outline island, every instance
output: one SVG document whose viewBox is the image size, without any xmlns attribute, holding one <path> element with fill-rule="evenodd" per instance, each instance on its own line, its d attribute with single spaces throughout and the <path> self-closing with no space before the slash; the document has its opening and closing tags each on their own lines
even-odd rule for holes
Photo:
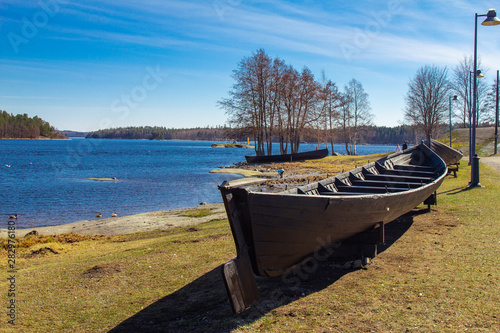
<svg viewBox="0 0 500 333">
<path fill-rule="evenodd" d="M 46 121 L 38 117 L 39 116 L 30 117 L 26 114 L 20 114 L 14 115 L 2 110 L 0 113 L 0 139 L 70 139 L 58 132 L 58 131 Z"/>
<path fill-rule="evenodd" d="M 210 146 L 214 148 L 254 148 L 254 146 L 246 144 L 234 143 L 214 143 Z"/>
</svg>

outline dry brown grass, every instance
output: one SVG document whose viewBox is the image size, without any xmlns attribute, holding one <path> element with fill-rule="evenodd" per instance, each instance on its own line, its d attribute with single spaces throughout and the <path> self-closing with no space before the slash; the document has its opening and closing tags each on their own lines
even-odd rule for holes
<svg viewBox="0 0 500 333">
<path fill-rule="evenodd" d="M 49 236 L 45 235 L 28 235 L 21 237 L 16 238 L 16 248 L 27 248 L 32 247 L 38 244 L 58 243 L 63 244 L 80 242 L 86 240 L 94 240 L 110 238 L 108 236 L 98 235 L 88 236 L 84 236 L 74 233 L 63 233 L 65 234 L 53 235 Z M 8 246 L 8 239 L 4 238 L 0 238 L 0 248 L 6 250 Z"/>
<path fill-rule="evenodd" d="M 494 127 L 480 127 L 476 129 L 476 153 L 480 156 L 491 154 L 493 151 L 494 145 L 491 144 L 494 139 L 494 134 L 495 130 Z M 453 148 L 460 150 L 465 156 L 469 156 L 469 128 L 459 128 L 452 131 L 452 144 Z M 448 145 L 449 143 L 449 132 L 442 135 L 438 140 L 439 141 Z"/>
</svg>

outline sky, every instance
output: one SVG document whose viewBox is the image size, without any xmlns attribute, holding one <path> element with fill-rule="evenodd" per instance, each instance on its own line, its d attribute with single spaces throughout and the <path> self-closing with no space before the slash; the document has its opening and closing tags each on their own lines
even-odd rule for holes
<svg viewBox="0 0 500 333">
<path fill-rule="evenodd" d="M 375 124 L 379 126 L 395 126 L 405 123 L 404 110 L 408 83 L 420 67 L 427 65 L 446 66 L 450 73 L 463 57 L 473 55 L 475 13 L 486 14 L 489 8 L 500 8 L 500 2 L 490 1 L 435 0 L 345 1 L 212 0 L 198 1 L 154 0 L 0 0 L 0 109 L 15 114 L 38 115 L 59 130 L 90 131 L 105 128 L 127 126 L 164 126 L 168 128 L 187 128 L 224 125 L 227 121 L 226 113 L 216 103 L 227 96 L 234 82 L 231 75 L 241 60 L 261 48 L 271 57 L 279 57 L 299 71 L 306 65 L 320 82 L 322 72 L 342 89 L 353 78 L 361 82 L 369 97 Z M 480 26 L 481 16 L 478 20 L 478 52 L 488 84 L 492 84 L 500 65 L 500 26 Z"/>
</svg>

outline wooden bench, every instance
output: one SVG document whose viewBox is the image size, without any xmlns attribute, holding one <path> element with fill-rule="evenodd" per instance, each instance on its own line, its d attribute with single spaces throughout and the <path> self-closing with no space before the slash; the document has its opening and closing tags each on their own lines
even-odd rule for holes
<svg viewBox="0 0 500 333">
<path fill-rule="evenodd" d="M 458 162 L 453 164 L 452 164 L 448 166 L 448 174 L 449 174 L 453 173 L 455 179 L 456 177 L 457 179 L 457 171 L 459 171 L 459 164 Z"/>
</svg>

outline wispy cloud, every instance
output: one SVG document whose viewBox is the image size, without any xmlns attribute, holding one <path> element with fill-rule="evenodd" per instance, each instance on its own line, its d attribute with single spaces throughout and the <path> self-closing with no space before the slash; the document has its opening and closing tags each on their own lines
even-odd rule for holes
<svg viewBox="0 0 500 333">
<path fill-rule="evenodd" d="M 32 96 L 26 95 L 28 96 L 0 96 L 0 99 L 29 99 L 46 100 L 50 100 L 61 99 L 60 97 L 46 96 Z"/>
</svg>

